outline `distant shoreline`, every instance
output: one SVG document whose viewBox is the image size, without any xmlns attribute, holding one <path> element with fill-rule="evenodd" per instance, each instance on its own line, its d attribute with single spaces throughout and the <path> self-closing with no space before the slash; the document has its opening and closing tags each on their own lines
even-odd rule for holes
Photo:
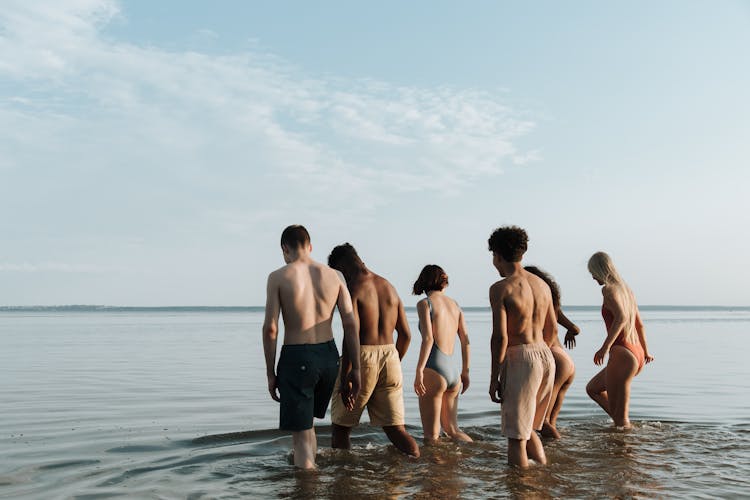
<svg viewBox="0 0 750 500">
<path fill-rule="evenodd" d="M 264 306 L 118 306 L 96 305 L 63 305 L 37 306 L 0 306 L 0 312 L 235 312 L 239 313 L 260 312 L 264 310 Z M 648 311 L 750 311 L 750 306 L 721 306 L 701 305 L 693 306 L 671 305 L 640 305 L 640 310 Z M 598 311 L 601 305 L 566 305 L 563 309 L 573 311 Z M 468 312 L 475 311 L 490 311 L 489 306 L 467 306 L 462 309 Z M 406 310 L 413 311 L 417 309 L 413 306 L 407 306 Z"/>
</svg>

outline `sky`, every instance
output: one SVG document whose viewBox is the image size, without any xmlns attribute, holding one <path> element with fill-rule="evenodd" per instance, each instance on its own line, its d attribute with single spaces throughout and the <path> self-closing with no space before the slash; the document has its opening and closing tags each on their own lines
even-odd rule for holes
<svg viewBox="0 0 750 500">
<path fill-rule="evenodd" d="M 487 288 L 498 279 L 486 242 L 494 227 L 513 224 L 526 228 L 530 239 L 525 261 L 549 271 L 561 285 L 563 305 L 599 304 L 601 292 L 585 269 L 590 254 L 607 250 L 643 305 L 750 305 L 750 200 L 750 1 L 404 2 L 218 2 L 78 0 L 8 0 L 0 12 L 0 305 L 88 304 L 134 306 L 209 305 L 264 305 L 266 275 L 283 264 L 278 237 L 285 226 L 300 222 L 312 233 L 313 257 L 323 262 L 334 245 L 351 242 L 369 267 L 394 283 L 407 306 L 416 303 L 410 288 L 424 264 L 441 264 L 451 279 L 447 292 L 465 306 L 487 306 Z"/>
</svg>

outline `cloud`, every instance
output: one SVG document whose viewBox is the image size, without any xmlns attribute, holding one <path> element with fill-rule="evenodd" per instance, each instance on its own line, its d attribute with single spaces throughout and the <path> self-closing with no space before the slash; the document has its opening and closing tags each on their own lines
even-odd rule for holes
<svg viewBox="0 0 750 500">
<path fill-rule="evenodd" d="M 160 229 L 211 220 L 233 233 L 243 221 L 267 220 L 273 210 L 283 214 L 288 199 L 296 199 L 295 209 L 336 214 L 342 206 L 356 206 L 358 211 L 373 212 L 401 194 L 429 189 L 441 194 L 457 194 L 467 185 L 501 173 L 504 168 L 533 161 L 536 152 L 519 150 L 515 142 L 534 128 L 534 123 L 503 101 L 503 94 L 471 89 L 408 87 L 365 78 L 356 80 L 307 75 L 288 62 L 260 51 L 218 55 L 164 49 L 114 40 L 106 34 L 107 22 L 128 14 L 116 2 L 105 0 L 9 2 L 0 11 L 0 52 L 0 76 L 8 82 L 0 91 L 0 126 L 10 132 L 0 139 L 0 167 L 8 181 L 0 191 L 11 202 L 29 205 L 25 214 L 37 221 L 101 229 L 109 220 L 109 226 L 143 228 L 145 221 Z M 89 204 L 89 210 L 74 207 L 72 202 Z"/>
</svg>

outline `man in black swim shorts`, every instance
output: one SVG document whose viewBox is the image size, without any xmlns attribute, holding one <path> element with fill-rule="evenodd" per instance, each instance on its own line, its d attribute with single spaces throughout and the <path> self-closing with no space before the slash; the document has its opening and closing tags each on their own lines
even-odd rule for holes
<svg viewBox="0 0 750 500">
<path fill-rule="evenodd" d="M 338 307 L 344 331 L 345 341 L 352 364 L 347 380 L 353 388 L 345 404 L 351 409 L 360 389 L 359 340 L 350 296 L 342 275 L 329 267 L 312 259 L 309 233 L 302 225 L 286 227 L 281 236 L 281 248 L 286 265 L 270 274 L 268 278 L 263 338 L 269 393 L 273 399 L 280 402 L 280 429 L 292 431 L 295 466 L 306 469 L 315 468 L 317 441 L 313 425 L 313 417 L 324 418 L 338 372 L 339 356 L 333 339 L 332 320 L 334 307 Z M 274 368 L 277 346 L 279 312 L 284 318 L 284 339 L 277 372 Z"/>
</svg>

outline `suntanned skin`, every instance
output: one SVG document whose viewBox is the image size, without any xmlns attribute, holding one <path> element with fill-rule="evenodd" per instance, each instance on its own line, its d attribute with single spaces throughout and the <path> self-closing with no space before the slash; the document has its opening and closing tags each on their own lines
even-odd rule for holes
<svg viewBox="0 0 750 500">
<path fill-rule="evenodd" d="M 602 286 L 603 306 L 613 314 L 613 320 L 607 331 L 607 336 L 602 346 L 594 355 L 594 363 L 599 366 L 604 363 L 604 359 L 609 353 L 609 358 L 606 367 L 596 374 L 587 385 L 586 389 L 588 394 L 613 420 L 616 426 L 630 429 L 629 408 L 630 385 L 639 368 L 636 356 L 628 349 L 620 345 L 612 345 L 622 332 L 629 343 L 640 342 L 645 354 L 645 363 L 649 363 L 655 359 L 648 351 L 644 328 L 633 292 L 623 283 L 606 283 L 594 278 Z"/>
<path fill-rule="evenodd" d="M 555 376 L 551 401 L 546 414 L 541 433 L 542 437 L 558 439 L 562 437 L 556 427 L 557 418 L 561 409 L 565 394 L 575 378 L 575 366 L 571 358 L 564 349 L 557 335 L 549 339 L 545 338 L 555 361 Z M 572 349 L 575 345 L 575 337 L 580 332 L 580 328 L 564 315 L 563 311 L 559 307 L 555 309 L 557 323 L 567 329 L 564 341 L 566 347 Z"/>
<path fill-rule="evenodd" d="M 295 249 L 282 244 L 282 254 L 287 265 L 271 273 L 268 279 L 263 338 L 269 392 L 274 401 L 280 401 L 277 385 L 275 366 L 278 331 L 278 320 L 280 312 L 284 322 L 284 344 L 319 344 L 333 339 L 332 321 L 334 309 L 338 307 L 343 327 L 346 347 L 353 362 L 346 381 L 352 386 L 350 397 L 356 398 L 360 385 L 359 358 L 359 340 L 357 336 L 357 327 L 350 296 L 342 276 L 334 270 L 323 264 L 314 261 L 311 257 L 312 245 L 308 243 Z M 314 428 L 292 433 L 295 466 L 304 469 L 314 469 L 317 444 Z"/>
<path fill-rule="evenodd" d="M 427 300 L 423 299 L 416 303 L 422 340 L 415 376 L 414 389 L 419 398 L 420 414 L 423 426 L 423 442 L 427 445 L 434 444 L 439 440 L 441 427 L 453 441 L 461 443 L 473 442 L 472 438 L 460 429 L 457 418 L 459 390 L 462 395 L 469 387 L 470 344 L 462 310 L 454 300 L 446 295 L 444 289 L 427 292 L 433 304 L 433 314 L 431 319 Z M 425 366 L 434 343 L 444 354 L 453 355 L 456 335 L 460 338 L 462 360 L 461 383 L 449 388 L 444 377 L 434 370 Z"/>
<path fill-rule="evenodd" d="M 347 285 L 351 295 L 355 320 L 359 327 L 359 340 L 361 345 L 387 345 L 394 344 L 394 329 L 397 333 L 396 348 L 402 360 L 410 343 L 411 335 L 403 304 L 394 287 L 384 278 L 372 272 L 365 267 L 362 271 L 356 270 L 347 273 Z M 401 451 L 409 456 L 420 457 L 419 448 L 415 440 L 406 430 L 404 425 L 382 427 L 385 433 L 393 444 Z M 332 448 L 351 449 L 351 427 L 332 424 Z M 351 358 L 345 349 L 342 358 L 342 379 L 349 369 Z M 344 401 L 351 401 L 349 407 L 353 406 L 354 400 L 350 398 L 348 385 L 342 380 L 341 390 Z"/>
<path fill-rule="evenodd" d="M 493 316 L 493 330 L 491 340 L 492 363 L 489 393 L 493 402 L 502 403 L 501 386 L 501 367 L 505 360 L 507 347 L 523 344 L 535 344 L 557 335 L 556 319 L 550 289 L 542 279 L 523 269 L 521 262 L 509 262 L 493 252 L 493 264 L 504 279 L 497 282 L 490 287 L 489 295 Z M 529 458 L 546 465 L 546 457 L 540 438 L 533 431 L 529 440 L 508 438 L 508 463 L 523 468 L 527 468 Z"/>
</svg>

